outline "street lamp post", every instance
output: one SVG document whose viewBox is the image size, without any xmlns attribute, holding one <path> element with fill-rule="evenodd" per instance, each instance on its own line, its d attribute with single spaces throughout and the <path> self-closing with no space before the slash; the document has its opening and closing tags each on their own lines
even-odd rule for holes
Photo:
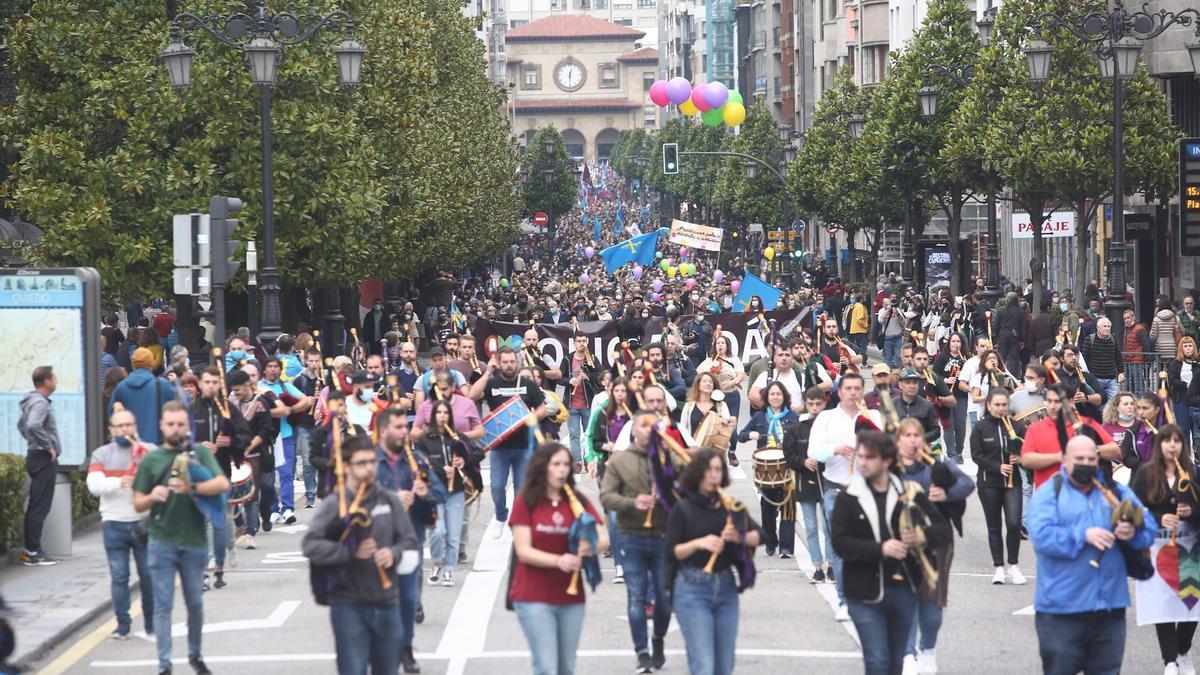
<svg viewBox="0 0 1200 675">
<path fill-rule="evenodd" d="M 347 12 L 336 10 L 322 17 L 311 13 L 271 12 L 266 9 L 263 0 L 259 0 L 253 13 L 236 12 L 225 16 L 213 15 L 202 17 L 189 13 L 180 13 L 172 20 L 169 46 L 160 54 L 173 87 L 180 89 L 190 87 L 192 82 L 192 65 L 196 51 L 183 42 L 183 31 L 204 31 L 223 45 L 242 51 L 252 76 L 252 81 L 260 90 L 259 108 L 261 125 L 263 192 L 263 215 L 264 263 L 261 274 L 262 312 L 262 330 L 258 337 L 264 343 L 272 341 L 280 334 L 281 323 L 279 278 L 275 253 L 274 197 L 272 159 L 271 101 L 285 47 L 303 43 L 323 31 L 341 31 L 345 38 L 332 49 L 336 57 L 340 82 L 349 87 L 361 82 L 361 70 L 366 48 L 354 38 L 354 22 Z"/>
<path fill-rule="evenodd" d="M 1031 81 L 1040 82 L 1048 81 L 1054 47 L 1044 38 L 1056 29 L 1064 28 L 1080 40 L 1095 45 L 1095 52 L 1100 61 L 1102 74 L 1110 72 L 1113 78 L 1114 138 L 1113 220 L 1107 263 L 1106 284 L 1109 297 L 1104 307 L 1112 323 L 1114 340 L 1119 344 L 1123 343 L 1123 312 L 1131 306 L 1126 300 L 1126 258 L 1123 210 L 1125 198 L 1123 97 L 1124 81 L 1135 75 L 1142 42 L 1155 38 L 1172 25 L 1195 25 L 1196 33 L 1187 46 L 1195 74 L 1200 78 L 1200 11 L 1190 8 L 1175 12 L 1167 10 L 1151 11 L 1147 9 L 1130 12 L 1121 0 L 1115 0 L 1112 9 L 1094 10 L 1074 19 L 1050 12 L 1039 15 L 1028 27 L 1037 36 L 1022 45 Z"/>
</svg>

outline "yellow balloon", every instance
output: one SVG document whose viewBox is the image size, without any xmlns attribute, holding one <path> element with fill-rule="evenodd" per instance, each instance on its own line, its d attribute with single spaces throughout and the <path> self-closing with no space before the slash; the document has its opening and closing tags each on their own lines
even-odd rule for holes
<svg viewBox="0 0 1200 675">
<path fill-rule="evenodd" d="M 764 249 L 763 254 L 765 258 L 769 261 L 773 260 L 775 256 L 775 251 L 773 247 L 768 246 L 768 247 Z"/>
<path fill-rule="evenodd" d="M 698 114 L 700 111 L 692 101 L 691 98 L 678 105 L 679 110 L 689 117 Z"/>
<path fill-rule="evenodd" d="M 676 276 L 678 272 L 678 268 L 674 266 L 669 266 L 667 269 L 667 273 L 668 277 L 672 279 Z"/>
<path fill-rule="evenodd" d="M 735 101 L 728 101 L 723 108 L 723 120 L 728 126 L 733 127 L 740 125 L 745 120 L 746 112 L 744 105 Z"/>
</svg>

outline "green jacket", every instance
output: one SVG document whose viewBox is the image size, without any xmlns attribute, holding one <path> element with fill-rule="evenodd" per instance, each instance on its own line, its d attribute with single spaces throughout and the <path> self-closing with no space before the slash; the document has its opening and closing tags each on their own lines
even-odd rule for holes
<svg viewBox="0 0 1200 675">
<path fill-rule="evenodd" d="M 645 449 L 631 445 L 628 450 L 613 453 L 608 460 L 600 492 L 601 502 L 605 509 L 617 512 L 617 530 L 622 533 L 639 535 L 650 534 L 665 535 L 668 514 L 660 502 L 655 502 L 651 528 L 644 527 L 646 511 L 635 507 L 636 496 L 643 494 L 651 494 L 652 486 L 649 461 Z"/>
<path fill-rule="evenodd" d="M 1194 313 L 1190 318 L 1185 311 L 1181 310 L 1177 313 L 1181 324 L 1184 336 L 1189 336 L 1200 343 L 1200 313 Z"/>
</svg>

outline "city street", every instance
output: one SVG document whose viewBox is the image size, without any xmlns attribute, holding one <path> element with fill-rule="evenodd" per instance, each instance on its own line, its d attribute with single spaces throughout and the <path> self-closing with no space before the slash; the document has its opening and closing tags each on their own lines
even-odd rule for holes
<svg viewBox="0 0 1200 675">
<path fill-rule="evenodd" d="M 307 564 L 298 551 L 304 524 L 314 511 L 301 510 L 296 526 L 277 526 L 272 533 L 258 536 L 258 550 L 237 552 L 238 564 L 227 573 L 228 588 L 205 594 L 204 660 L 218 673 L 327 673 L 333 671 L 333 639 L 326 608 L 315 605 L 309 590 Z M 423 673 L 517 674 L 529 672 L 528 650 L 514 614 L 505 610 L 503 590 L 512 537 L 494 538 L 487 530 L 492 509 L 485 490 L 481 511 L 471 523 L 469 565 L 456 575 L 456 588 L 423 586 L 426 621 L 417 627 L 416 651 Z M 801 541 L 797 541 L 795 560 L 756 556 L 760 574 L 757 585 L 742 596 L 737 665 L 740 672 L 784 673 L 789 672 L 854 673 L 863 671 L 852 624 L 834 621 L 835 592 L 831 584 L 811 585 L 804 573 L 811 566 Z M 1031 604 L 1034 596 L 1035 566 L 1030 546 L 1022 547 L 1022 567 L 1031 580 L 1025 587 L 993 586 L 981 510 L 972 495 L 965 520 L 966 537 L 957 541 L 948 608 L 937 651 L 941 673 L 1031 673 L 1040 670 Z M 42 673 L 106 673 L 153 672 L 154 644 L 141 635 L 120 643 L 107 638 L 115 623 L 107 612 L 37 664 Z M 612 583 L 612 560 L 603 560 L 605 582 L 589 598 L 577 672 L 597 674 L 633 671 L 634 659 L 625 617 L 625 589 Z M 1130 618 L 1124 672 L 1145 673 L 1157 670 L 1158 652 L 1151 627 L 1137 628 Z M 176 598 L 174 654 L 177 672 L 188 673 L 182 597 Z M 673 626 L 667 637 L 668 662 L 664 672 L 686 673 L 681 633 Z M 754 501 L 753 483 L 741 469 L 750 468 L 749 443 L 742 446 L 742 467 L 734 470 L 733 496 Z M 595 499 L 595 485 L 585 478 L 582 492 Z"/>
</svg>

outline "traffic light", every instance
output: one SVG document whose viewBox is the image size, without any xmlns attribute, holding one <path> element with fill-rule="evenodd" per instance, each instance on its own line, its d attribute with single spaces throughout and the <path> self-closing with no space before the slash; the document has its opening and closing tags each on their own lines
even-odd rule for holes
<svg viewBox="0 0 1200 675">
<path fill-rule="evenodd" d="M 244 206 L 239 198 L 220 196 L 210 197 L 209 224 L 210 233 L 209 242 L 211 269 L 211 282 L 215 285 L 225 285 L 238 273 L 241 263 L 232 259 L 240 242 L 234 236 L 239 221 L 235 216 Z"/>
<path fill-rule="evenodd" d="M 663 143 L 663 168 L 664 174 L 671 175 L 679 173 L 678 148 L 678 144 L 674 143 Z"/>
</svg>

